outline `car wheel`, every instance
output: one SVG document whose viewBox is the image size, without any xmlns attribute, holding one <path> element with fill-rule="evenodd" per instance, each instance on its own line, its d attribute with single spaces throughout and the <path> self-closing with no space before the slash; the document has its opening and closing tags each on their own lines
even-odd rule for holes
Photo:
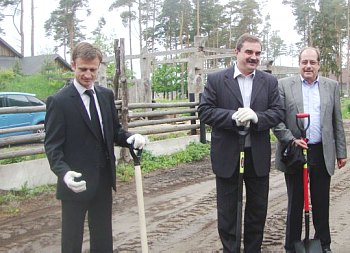
<svg viewBox="0 0 350 253">
<path fill-rule="evenodd" d="M 33 133 L 45 133 L 45 128 L 41 128 L 43 129 L 38 129 L 33 131 Z M 39 122 L 37 125 L 43 124 L 43 122 Z"/>
</svg>

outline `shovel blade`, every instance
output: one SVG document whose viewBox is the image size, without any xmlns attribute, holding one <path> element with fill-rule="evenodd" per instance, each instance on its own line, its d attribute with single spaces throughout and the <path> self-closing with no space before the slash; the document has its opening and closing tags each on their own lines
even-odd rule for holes
<svg viewBox="0 0 350 253">
<path fill-rule="evenodd" d="M 310 240 L 305 240 L 298 242 L 297 242 L 294 244 L 295 250 L 296 253 L 322 253 L 322 249 L 320 240 L 318 239 L 308 239 Z"/>
</svg>

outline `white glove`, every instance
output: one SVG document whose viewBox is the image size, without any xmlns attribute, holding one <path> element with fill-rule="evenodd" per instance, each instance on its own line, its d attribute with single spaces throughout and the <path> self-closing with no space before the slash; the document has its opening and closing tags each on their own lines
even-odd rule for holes
<svg viewBox="0 0 350 253">
<path fill-rule="evenodd" d="M 256 113 L 250 108 L 249 107 L 245 107 L 243 108 L 239 108 L 236 116 L 238 120 L 242 122 L 251 121 L 256 124 L 258 122 L 258 118 Z"/>
<path fill-rule="evenodd" d="M 249 127 L 250 123 L 250 121 L 244 122 L 239 121 L 237 117 L 237 115 L 238 111 L 236 111 L 232 116 L 232 121 L 233 119 L 236 123 L 237 128 L 238 127 L 242 126 L 247 127 Z"/>
<path fill-rule="evenodd" d="M 127 139 L 127 143 L 129 144 L 132 144 L 134 149 L 143 149 L 146 143 L 146 138 L 139 134 L 135 134 L 131 136 Z"/>
<path fill-rule="evenodd" d="M 79 182 L 74 181 L 74 178 L 77 178 L 82 176 L 82 174 L 74 171 L 68 171 L 64 176 L 63 180 L 66 184 L 73 192 L 78 193 L 82 192 L 86 190 L 86 182 L 85 180 L 77 181 Z"/>
</svg>

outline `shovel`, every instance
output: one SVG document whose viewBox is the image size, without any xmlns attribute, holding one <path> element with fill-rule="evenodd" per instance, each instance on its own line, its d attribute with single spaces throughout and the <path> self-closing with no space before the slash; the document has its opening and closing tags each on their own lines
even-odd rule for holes
<svg viewBox="0 0 350 253">
<path fill-rule="evenodd" d="M 321 253 L 322 251 L 321 243 L 319 239 L 309 239 L 309 229 L 310 217 L 309 210 L 310 212 L 309 203 L 309 196 L 308 181 L 309 183 L 308 166 L 306 162 L 303 167 L 303 178 L 304 200 L 304 207 L 305 229 L 305 240 L 294 243 L 295 251 L 297 253 Z M 306 131 L 309 127 L 310 123 L 310 115 L 307 113 L 300 113 L 296 115 L 296 123 L 298 128 L 301 132 L 301 135 L 305 142 L 307 142 Z M 302 126 L 298 123 L 300 123 L 299 119 L 305 119 L 306 117 L 308 121 L 306 125 Z M 303 153 L 307 162 L 307 150 L 303 148 Z"/>
<path fill-rule="evenodd" d="M 141 239 L 142 253 L 148 253 L 148 247 L 147 234 L 145 217 L 144 204 L 143 192 L 142 181 L 142 176 L 140 164 L 141 157 L 142 153 L 142 149 L 135 149 L 131 146 L 129 149 L 134 162 L 136 187 L 137 197 L 138 208 L 139 218 L 140 231 Z"/>
<path fill-rule="evenodd" d="M 245 127 L 239 127 L 238 136 L 239 134 L 239 142 L 240 156 L 239 165 L 238 186 L 238 193 L 237 214 L 236 235 L 236 244 L 235 248 L 237 253 L 241 252 L 240 251 L 241 244 L 242 224 L 242 210 L 243 190 L 243 186 L 244 164 L 244 154 L 245 138 L 248 134 L 249 132 L 249 128 Z"/>
</svg>

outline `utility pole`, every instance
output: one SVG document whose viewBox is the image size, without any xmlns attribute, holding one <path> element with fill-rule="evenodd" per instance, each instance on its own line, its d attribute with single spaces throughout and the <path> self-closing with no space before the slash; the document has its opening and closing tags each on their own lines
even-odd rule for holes
<svg viewBox="0 0 350 253">
<path fill-rule="evenodd" d="M 197 0 L 197 36 L 200 36 L 200 24 L 199 26 L 200 17 L 199 12 L 200 14 L 199 9 L 199 0 Z"/>
</svg>

